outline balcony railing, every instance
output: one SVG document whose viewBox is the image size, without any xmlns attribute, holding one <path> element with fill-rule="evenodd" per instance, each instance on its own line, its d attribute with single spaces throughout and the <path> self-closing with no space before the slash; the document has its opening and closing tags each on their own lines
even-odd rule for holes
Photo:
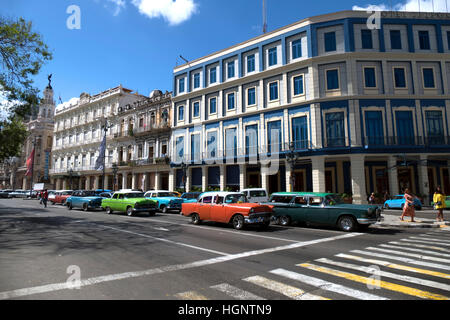
<svg viewBox="0 0 450 320">
<path fill-rule="evenodd" d="M 133 131 L 136 135 L 147 133 L 156 132 L 170 129 L 170 123 L 167 121 L 162 121 L 159 123 L 151 124 L 140 127 L 135 128 Z"/>
<path fill-rule="evenodd" d="M 450 147 L 450 136 L 430 136 L 426 137 L 418 136 L 411 136 L 401 137 L 397 136 L 377 137 L 370 137 L 364 136 L 364 144 L 365 148 L 369 148 L 396 147 L 409 147 L 407 148 L 416 147 Z"/>
</svg>

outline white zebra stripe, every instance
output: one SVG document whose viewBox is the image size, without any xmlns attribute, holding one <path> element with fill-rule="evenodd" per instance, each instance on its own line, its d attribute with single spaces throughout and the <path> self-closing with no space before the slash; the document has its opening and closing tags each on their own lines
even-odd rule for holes
<svg viewBox="0 0 450 320">
<path fill-rule="evenodd" d="M 414 237 L 409 237 L 409 239 L 427 240 L 442 242 L 446 243 L 450 243 L 450 240 L 445 240 L 436 238 L 422 237 L 416 237 L 412 236 Z"/>
<path fill-rule="evenodd" d="M 449 252 L 449 250 L 445 248 L 438 247 L 425 245 L 421 244 L 414 244 L 402 242 L 392 241 L 391 240 L 390 244 L 403 245 L 407 246 L 411 246 L 419 248 L 424 248 L 436 250 L 440 251 Z"/>
<path fill-rule="evenodd" d="M 254 294 L 243 290 L 233 286 L 226 283 L 223 283 L 218 285 L 212 286 L 210 288 L 220 291 L 236 299 L 241 300 L 267 300 Z"/>
<path fill-rule="evenodd" d="M 279 268 L 280 269 L 275 269 L 269 272 L 271 273 L 288 278 L 294 280 L 302 282 L 312 286 L 317 287 L 323 290 L 326 290 L 340 294 L 358 299 L 365 300 L 390 300 L 387 298 L 371 294 L 358 290 L 350 288 L 337 284 L 331 282 L 325 281 L 321 279 L 308 276 L 294 272 Z"/>
<path fill-rule="evenodd" d="M 282 283 L 277 281 L 271 280 L 261 276 L 254 276 L 250 277 L 243 279 L 243 280 L 276 292 L 295 300 L 331 300 L 326 298 L 319 296 L 307 293 L 301 289 L 288 285 Z"/>
<path fill-rule="evenodd" d="M 383 244 L 382 244 L 378 246 L 389 248 L 403 250 L 416 252 L 420 252 L 428 254 L 436 255 L 444 257 L 450 257 L 450 254 L 445 254 L 432 251 L 419 249 L 413 248 L 407 248 L 398 246 Z"/>
<path fill-rule="evenodd" d="M 360 250 L 353 250 L 350 252 L 357 253 L 372 256 L 384 258 L 394 260 L 401 261 L 406 263 L 410 263 L 439 269 L 450 270 L 450 266 L 439 264 L 420 261 L 408 258 L 389 255 L 372 252 Z"/>
<path fill-rule="evenodd" d="M 412 242 L 417 243 L 422 243 L 433 244 L 437 244 L 443 246 L 450 246 L 450 244 L 440 242 L 432 241 L 419 240 L 405 239 L 400 239 L 400 241 Z"/>
<path fill-rule="evenodd" d="M 394 250 L 385 249 L 373 247 L 369 247 L 365 248 L 368 250 L 372 250 L 396 254 L 408 256 L 425 260 L 427 260 L 439 262 L 446 263 L 450 264 L 450 260 L 436 257 L 427 256 L 418 254 L 410 253 Z"/>
<path fill-rule="evenodd" d="M 319 262 L 333 265 L 355 270 L 365 272 L 371 274 L 403 281 L 425 286 L 442 289 L 443 290 L 450 291 L 450 285 L 445 284 L 433 281 L 408 276 L 382 271 L 374 268 L 362 266 L 346 263 L 335 261 L 325 258 L 314 260 Z"/>
</svg>

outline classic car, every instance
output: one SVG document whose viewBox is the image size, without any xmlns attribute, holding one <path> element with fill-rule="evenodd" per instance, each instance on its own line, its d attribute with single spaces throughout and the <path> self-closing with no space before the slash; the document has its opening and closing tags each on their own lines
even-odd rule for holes
<svg viewBox="0 0 450 320">
<path fill-rule="evenodd" d="M 404 203 L 405 205 L 405 200 L 404 195 L 395 195 L 397 196 L 393 196 L 390 200 L 386 200 L 384 203 L 384 208 L 387 209 L 403 209 Z M 422 208 L 422 204 L 420 200 L 416 197 L 415 199 L 414 197 L 414 206 L 416 210 L 421 210 Z"/>
<path fill-rule="evenodd" d="M 201 195 L 196 203 L 182 203 L 182 214 L 191 218 L 193 224 L 199 224 L 203 221 L 212 221 L 226 223 L 232 223 L 234 228 L 238 230 L 243 229 L 245 225 L 259 225 L 264 228 L 269 226 L 272 210 L 270 206 L 252 203 L 248 203 L 248 201 L 243 193 L 233 192 L 206 192 Z"/>
<path fill-rule="evenodd" d="M 96 195 L 95 191 L 78 190 L 73 192 L 71 196 L 67 198 L 66 203 L 68 210 L 72 210 L 74 208 L 81 208 L 86 211 L 93 209 L 101 208 L 101 204 L 103 198 Z"/>
<path fill-rule="evenodd" d="M 15 190 L 9 194 L 12 196 L 10 197 L 15 198 L 25 198 L 26 196 L 26 191 L 22 190 Z"/>
<path fill-rule="evenodd" d="M 154 216 L 157 209 L 157 201 L 145 198 L 144 193 L 135 191 L 118 191 L 113 194 L 111 198 L 104 198 L 101 204 L 102 208 L 106 211 L 107 214 L 111 214 L 115 211 L 120 212 L 126 212 L 129 217 L 136 213 L 143 212 L 147 212 L 149 216 Z"/>
<path fill-rule="evenodd" d="M 13 191 L 11 190 L 0 190 L 0 198 L 12 198 L 11 192 Z"/>
<path fill-rule="evenodd" d="M 254 188 L 250 189 L 245 189 L 240 191 L 245 194 L 249 202 L 254 203 L 256 203 L 267 202 L 269 198 L 268 199 L 268 194 L 266 190 L 265 189 L 257 188 Z"/>
<path fill-rule="evenodd" d="M 197 202 L 198 197 L 203 193 L 200 192 L 185 192 L 187 193 L 183 193 L 180 198 L 183 200 L 183 203 L 190 203 Z"/>
<path fill-rule="evenodd" d="M 273 219 L 280 225 L 287 226 L 294 222 L 319 225 L 336 226 L 343 231 L 354 231 L 358 229 L 366 229 L 369 225 L 381 220 L 381 208 L 375 205 L 367 205 L 345 204 L 339 195 L 328 193 L 290 192 L 292 193 L 274 193 L 269 200 L 269 204 L 273 206 Z"/>
<path fill-rule="evenodd" d="M 65 205 L 67 199 L 72 195 L 73 191 L 69 190 L 63 190 L 59 191 L 56 191 L 53 199 L 50 198 L 50 195 L 49 197 L 49 201 L 53 204 L 60 204 Z"/>
<path fill-rule="evenodd" d="M 178 197 L 174 197 L 172 192 L 163 190 L 153 190 L 145 193 L 145 197 L 150 199 L 155 200 L 158 202 L 158 210 L 164 213 L 166 213 L 170 211 L 181 211 L 181 205 L 184 201 L 182 199 Z"/>
</svg>

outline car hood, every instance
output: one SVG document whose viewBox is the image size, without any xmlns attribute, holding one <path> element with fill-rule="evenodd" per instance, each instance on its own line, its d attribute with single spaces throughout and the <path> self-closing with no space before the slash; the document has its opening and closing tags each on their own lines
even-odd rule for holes
<svg viewBox="0 0 450 320">
<path fill-rule="evenodd" d="M 336 204 L 331 206 L 333 207 L 347 209 L 351 209 L 362 210 L 366 211 L 371 208 L 375 208 L 383 206 L 381 205 L 375 205 L 357 204 Z"/>
<path fill-rule="evenodd" d="M 148 199 L 163 199 L 169 201 L 175 200 L 179 200 L 182 201 L 182 199 L 178 197 L 157 197 L 153 198 L 145 198 Z"/>
<path fill-rule="evenodd" d="M 142 197 L 144 198 L 134 198 L 124 199 L 124 200 L 133 202 L 137 203 L 138 202 L 149 202 L 156 203 L 157 201 L 153 199 Z"/>
<path fill-rule="evenodd" d="M 79 198 L 87 200 L 101 200 L 104 198 L 100 197 L 92 196 L 90 197 L 79 197 Z"/>
</svg>

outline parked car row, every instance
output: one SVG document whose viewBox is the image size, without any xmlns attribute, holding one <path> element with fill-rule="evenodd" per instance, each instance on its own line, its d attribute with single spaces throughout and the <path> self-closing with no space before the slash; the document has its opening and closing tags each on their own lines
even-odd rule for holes
<svg viewBox="0 0 450 320">
<path fill-rule="evenodd" d="M 7 189 L 5 190 L 0 190 L 0 198 L 36 198 L 38 193 L 36 190 L 30 191 L 32 190 L 20 190 L 22 189 L 16 190 Z"/>
</svg>

